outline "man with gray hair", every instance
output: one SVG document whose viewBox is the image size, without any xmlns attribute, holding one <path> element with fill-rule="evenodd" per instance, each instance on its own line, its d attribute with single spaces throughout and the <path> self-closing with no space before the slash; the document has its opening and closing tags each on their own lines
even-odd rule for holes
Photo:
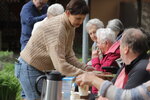
<svg viewBox="0 0 150 100">
<path fill-rule="evenodd" d="M 116 40 L 119 40 L 121 38 L 123 30 L 124 30 L 124 26 L 122 22 L 118 19 L 111 19 L 113 20 L 109 20 L 107 25 L 106 28 L 109 28 L 114 31 L 116 36 Z"/>
<path fill-rule="evenodd" d="M 47 12 L 47 17 L 43 20 L 35 23 L 33 28 L 32 33 L 33 34 L 35 30 L 39 27 L 42 22 L 47 20 L 48 19 L 61 14 L 64 13 L 64 8 L 61 4 L 55 3 L 56 4 L 52 4 L 52 5 L 48 7 Z"/>
<path fill-rule="evenodd" d="M 125 65 L 120 69 L 116 77 L 113 79 L 114 85 L 120 88 L 129 89 L 133 88 L 149 80 L 150 80 L 150 73 L 146 71 L 146 67 L 149 61 L 148 62 L 148 57 L 147 52 L 149 48 L 148 46 L 147 39 L 148 41 L 147 37 L 141 30 L 133 28 L 129 28 L 131 29 L 126 29 L 123 33 L 123 35 L 121 39 L 120 46 L 120 50 L 121 58 L 123 61 Z"/>
</svg>

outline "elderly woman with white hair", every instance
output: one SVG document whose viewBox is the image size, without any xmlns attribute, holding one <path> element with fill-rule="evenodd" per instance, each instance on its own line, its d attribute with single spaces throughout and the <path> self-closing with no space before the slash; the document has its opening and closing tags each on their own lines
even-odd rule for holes
<svg viewBox="0 0 150 100">
<path fill-rule="evenodd" d="M 107 28 L 100 28 L 102 29 L 98 29 L 96 33 L 97 39 L 97 46 L 99 49 L 99 50 L 95 50 L 93 54 L 92 55 L 92 64 L 97 70 L 102 71 L 106 71 L 101 68 L 104 66 L 109 66 L 113 65 L 116 66 L 116 64 L 115 60 L 120 57 L 120 51 L 115 49 L 118 49 L 114 47 L 119 47 L 116 45 L 114 46 L 115 38 L 115 34 L 111 29 Z M 103 58 L 101 59 L 99 59 L 98 55 L 99 57 L 98 52 L 100 50 L 101 50 L 102 55 L 103 53 Z M 119 43 L 118 44 L 119 46 Z"/>
<path fill-rule="evenodd" d="M 91 39 L 94 43 L 93 42 L 92 50 L 95 49 L 96 49 L 97 45 L 96 47 L 97 36 L 96 38 L 96 33 L 97 29 L 102 28 L 104 28 L 104 25 L 102 21 L 96 18 L 89 20 L 86 25 L 86 29 Z"/>
<path fill-rule="evenodd" d="M 57 3 L 53 4 L 52 5 L 48 7 L 47 13 L 47 17 L 51 17 L 59 15 L 63 13 L 64 13 L 64 8 L 61 4 Z"/>
<path fill-rule="evenodd" d="M 102 21 L 96 18 L 92 18 L 94 19 L 91 19 L 87 22 L 86 27 L 86 29 L 92 41 L 94 42 L 92 46 L 92 52 L 97 49 L 97 44 L 96 43 L 97 39 L 96 34 L 97 29 L 102 28 L 104 28 L 104 25 Z M 86 64 L 88 65 L 92 65 L 91 61 L 90 61 Z"/>
<path fill-rule="evenodd" d="M 115 60 L 119 58 L 120 58 L 120 50 L 118 48 L 119 43 L 114 45 L 115 39 L 115 34 L 111 29 L 107 28 L 103 29 L 105 28 L 100 28 L 102 29 L 98 29 L 96 33 L 97 39 L 97 45 L 99 49 L 100 49 L 103 56 L 103 57 L 101 60 L 99 57 L 99 53 L 98 55 L 99 51 L 97 50 L 95 50 L 92 54 L 92 66 L 96 68 L 95 69 L 98 71 L 101 71 L 105 72 L 107 70 L 102 69 L 102 67 L 113 66 L 119 67 L 118 66 Z M 97 89 L 94 87 L 92 87 L 92 92 L 93 94 L 97 94 Z"/>
<path fill-rule="evenodd" d="M 40 23 L 42 23 L 42 22 L 47 20 L 48 19 L 61 14 L 64 13 L 64 8 L 61 4 L 57 3 L 53 4 L 52 5 L 48 7 L 47 12 L 47 17 L 43 20 L 36 23 L 35 23 L 33 28 L 32 33 L 33 34 L 35 30 L 39 27 Z"/>
<path fill-rule="evenodd" d="M 108 23 L 106 27 L 107 28 L 109 28 L 114 31 L 116 36 L 116 40 L 119 40 L 121 38 L 123 30 L 124 30 L 124 26 L 122 22 L 118 19 L 113 19 L 109 21 L 108 22 Z"/>
</svg>

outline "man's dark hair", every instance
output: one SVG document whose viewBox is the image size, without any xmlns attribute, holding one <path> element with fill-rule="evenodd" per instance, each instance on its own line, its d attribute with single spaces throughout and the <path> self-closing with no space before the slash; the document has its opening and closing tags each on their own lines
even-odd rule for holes
<svg viewBox="0 0 150 100">
<path fill-rule="evenodd" d="M 134 53 L 140 53 L 138 54 L 146 53 L 148 50 L 149 49 L 147 36 L 139 29 L 131 28 L 130 29 L 126 29 L 123 33 L 123 36 L 121 40 L 123 45 L 128 45 L 129 47 L 130 48 L 131 48 Z"/>
<path fill-rule="evenodd" d="M 85 1 L 86 0 L 72 0 L 67 4 L 66 9 L 67 10 L 69 10 L 72 15 L 82 14 L 85 15 L 88 13 L 89 13 L 89 8 Z"/>
</svg>

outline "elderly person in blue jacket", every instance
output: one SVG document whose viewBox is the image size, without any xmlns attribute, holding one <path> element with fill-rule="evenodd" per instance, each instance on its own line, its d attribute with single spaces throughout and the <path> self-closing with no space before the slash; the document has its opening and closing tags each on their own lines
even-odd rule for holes
<svg viewBox="0 0 150 100">
<path fill-rule="evenodd" d="M 33 30 L 33 25 L 37 22 L 43 20 L 47 15 L 46 16 L 48 6 L 47 4 L 48 0 L 31 0 L 25 4 L 22 8 L 21 13 L 20 11 L 21 26 L 21 35 L 20 40 L 21 46 L 21 50 L 23 50 L 31 36 L 32 28 Z"/>
</svg>

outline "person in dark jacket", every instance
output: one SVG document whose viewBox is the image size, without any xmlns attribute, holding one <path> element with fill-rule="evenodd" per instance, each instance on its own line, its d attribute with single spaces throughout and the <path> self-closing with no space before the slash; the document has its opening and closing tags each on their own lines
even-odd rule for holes
<svg viewBox="0 0 150 100">
<path fill-rule="evenodd" d="M 115 86 L 120 87 L 118 88 L 130 89 L 135 87 L 149 80 L 150 80 L 150 76 L 149 72 L 146 71 L 146 67 L 149 61 L 148 58 L 147 52 L 149 48 L 148 45 L 147 40 L 148 40 L 146 35 L 139 29 L 131 28 L 132 29 L 128 29 L 123 32 L 123 35 L 120 42 L 120 49 L 121 59 L 123 60 L 124 64 L 120 70 L 118 72 L 117 76 L 112 80 Z"/>
<path fill-rule="evenodd" d="M 39 21 L 43 20 L 47 15 L 46 15 L 48 7 L 47 2 L 49 1 L 47 0 L 30 0 L 30 1 L 23 5 L 23 6 L 20 13 L 21 25 L 21 35 L 20 40 L 21 48 L 21 52 L 24 49 L 29 39 L 30 39 L 34 24 Z M 22 96 L 22 98 L 26 98 L 23 89 L 21 94 Z"/>
<path fill-rule="evenodd" d="M 31 34 L 33 27 L 35 23 L 44 19 L 47 15 L 46 16 L 48 6 L 47 4 L 48 0 L 32 0 L 28 2 L 22 7 L 21 13 L 20 11 L 21 26 L 21 35 L 20 40 L 21 46 L 21 50 L 23 50 L 26 45 L 28 41 L 31 36 Z"/>
</svg>

